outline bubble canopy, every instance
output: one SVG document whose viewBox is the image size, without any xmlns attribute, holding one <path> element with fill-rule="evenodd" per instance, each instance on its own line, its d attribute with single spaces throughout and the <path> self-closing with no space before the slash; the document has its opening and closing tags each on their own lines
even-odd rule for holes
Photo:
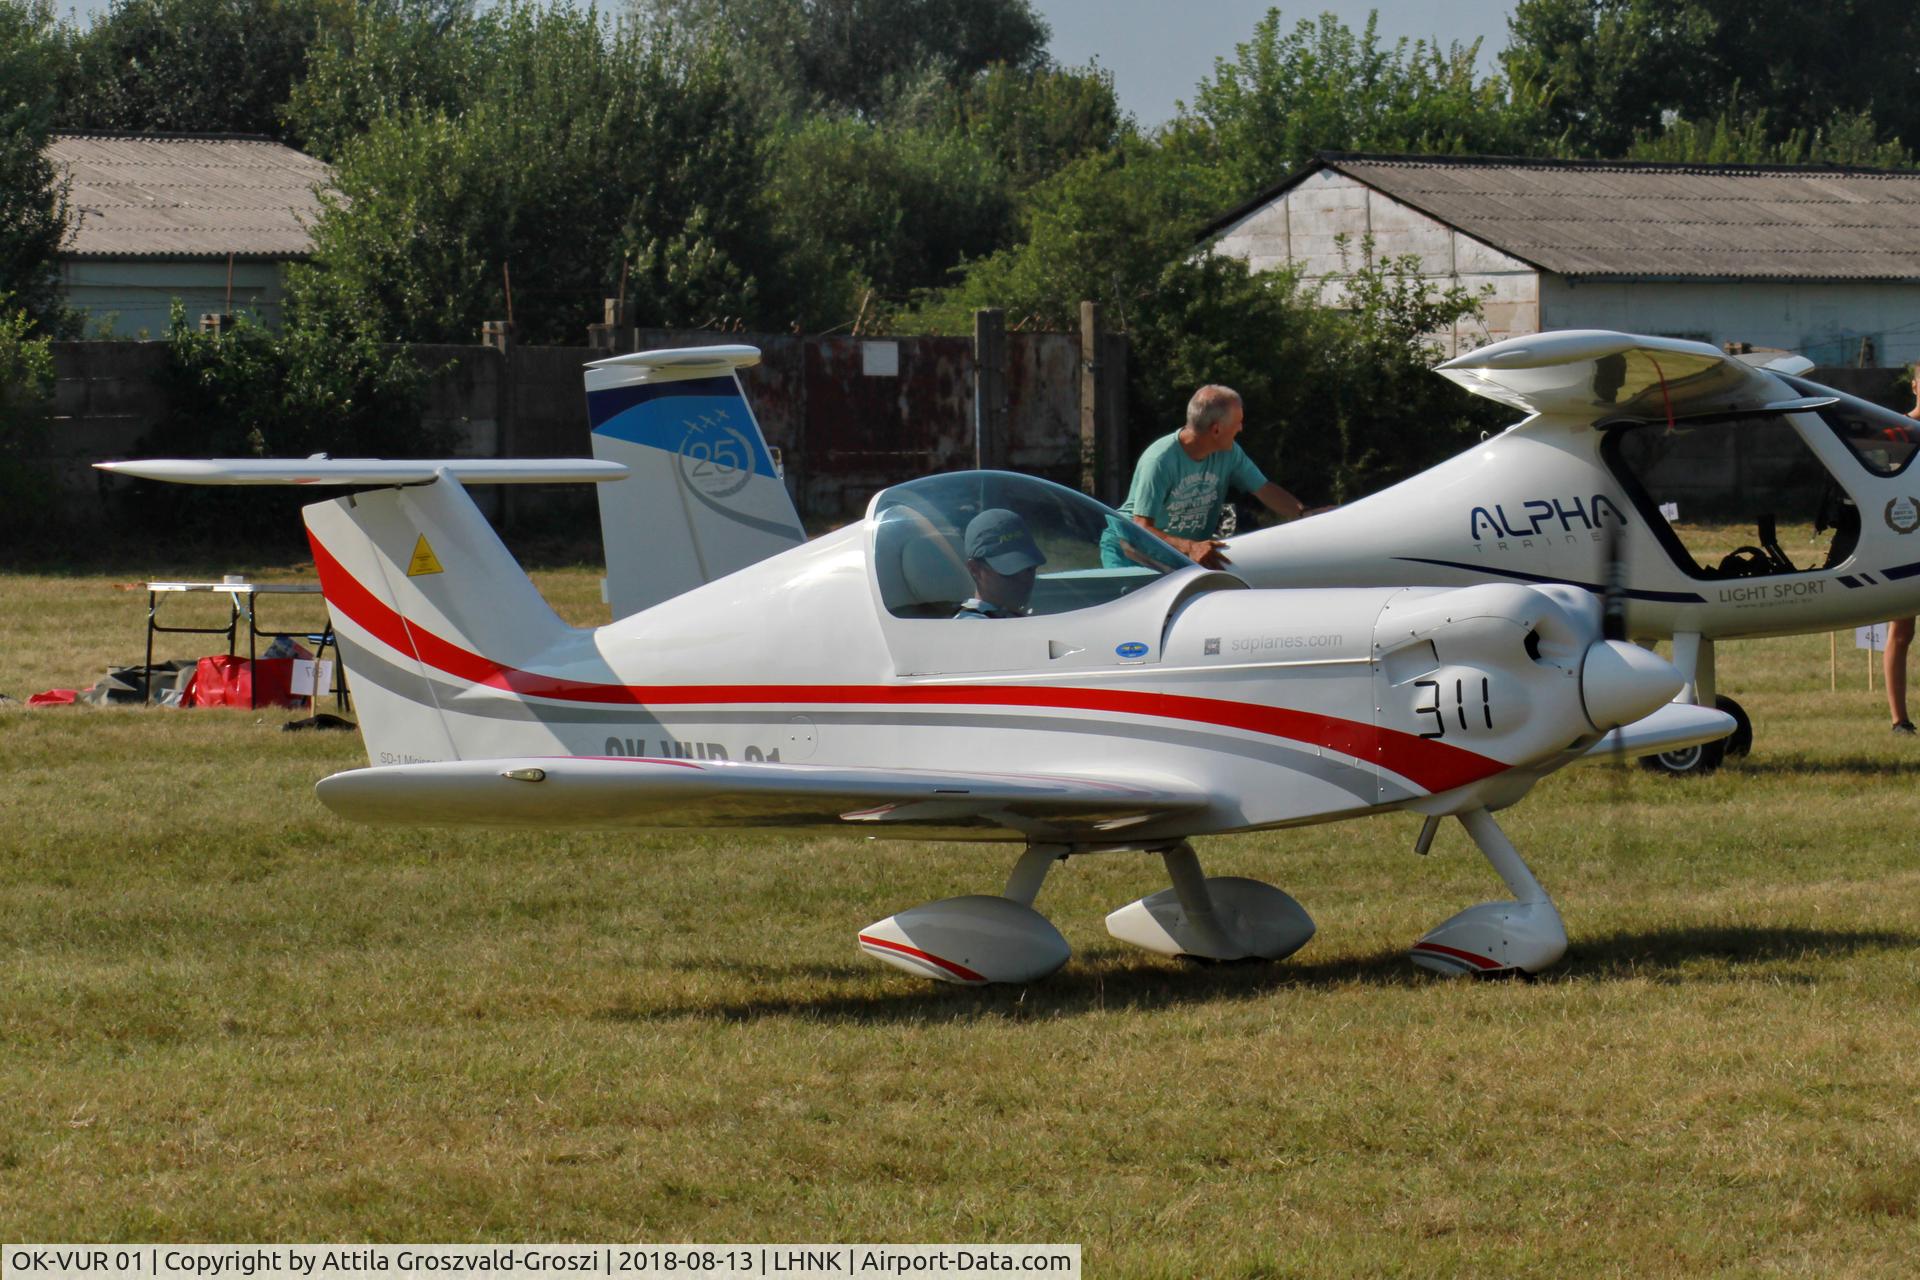
<svg viewBox="0 0 1920 1280">
<path fill-rule="evenodd" d="M 1196 567 L 1188 559 L 1120 513 L 1077 491 L 1034 477 L 1005 472 L 973 471 L 930 476 L 884 490 L 873 499 L 868 515 L 873 528 L 872 563 L 882 603 L 895 618 L 954 619 L 979 591 L 979 569 L 996 567 L 1012 576 L 1033 571 L 1032 590 L 1024 611 L 1035 616 L 1070 612 L 1107 603 L 1167 574 Z"/>
</svg>

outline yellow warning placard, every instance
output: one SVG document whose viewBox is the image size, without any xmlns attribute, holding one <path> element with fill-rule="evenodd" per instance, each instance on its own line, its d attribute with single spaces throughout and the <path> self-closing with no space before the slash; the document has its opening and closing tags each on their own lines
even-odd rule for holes
<svg viewBox="0 0 1920 1280">
<path fill-rule="evenodd" d="M 445 572 L 424 535 L 418 537 L 407 571 L 407 576 L 412 577 Z"/>
</svg>

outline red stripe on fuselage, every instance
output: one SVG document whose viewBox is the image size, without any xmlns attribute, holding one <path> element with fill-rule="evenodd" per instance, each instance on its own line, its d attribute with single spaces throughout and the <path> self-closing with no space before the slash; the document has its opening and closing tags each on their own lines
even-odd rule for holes
<svg viewBox="0 0 1920 1280">
<path fill-rule="evenodd" d="M 643 686 L 568 680 L 507 666 L 448 641 L 405 619 L 353 577 L 308 531 L 324 596 L 330 608 L 343 614 L 386 645 L 450 676 L 526 696 L 570 702 L 648 706 L 842 704 L 983 707 L 1023 707 L 1154 717 L 1236 729 L 1328 748 L 1381 766 L 1436 794 L 1507 770 L 1503 762 L 1430 739 L 1346 719 L 1280 707 L 1177 694 L 1089 687 L 1006 685 L 694 685 Z"/>
</svg>

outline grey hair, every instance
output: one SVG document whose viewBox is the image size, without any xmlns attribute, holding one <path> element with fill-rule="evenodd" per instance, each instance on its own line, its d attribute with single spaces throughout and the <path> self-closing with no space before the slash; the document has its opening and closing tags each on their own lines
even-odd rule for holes
<svg viewBox="0 0 1920 1280">
<path fill-rule="evenodd" d="M 1231 388 L 1216 384 L 1209 384 L 1199 388 L 1190 399 L 1186 412 L 1186 424 L 1196 432 L 1203 432 L 1213 425 L 1226 419 L 1231 409 L 1242 404 L 1242 397 Z"/>
</svg>

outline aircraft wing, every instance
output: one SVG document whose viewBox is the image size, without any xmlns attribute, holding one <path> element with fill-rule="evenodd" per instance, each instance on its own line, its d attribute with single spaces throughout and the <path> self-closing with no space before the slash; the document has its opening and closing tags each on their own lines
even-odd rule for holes
<svg viewBox="0 0 1920 1280">
<path fill-rule="evenodd" d="M 1596 330 L 1570 330 L 1515 337 L 1470 352 L 1438 365 L 1435 371 L 1471 392 L 1534 414 L 1569 415 L 1590 418 L 1643 418 L 1661 420 L 1676 416 L 1760 408 L 1783 398 L 1782 384 L 1765 371 L 1705 343 Z"/>
<path fill-rule="evenodd" d="M 321 801 L 343 817 L 382 824 L 615 829 L 706 827 L 801 829 L 828 827 L 893 839 L 1088 839 L 1121 832 L 1157 817 L 1200 808 L 1213 798 L 1199 788 L 1172 782 L 1134 783 L 1091 778 L 681 759 L 536 757 L 403 764 L 355 769 L 324 778 L 315 788 Z"/>
<path fill-rule="evenodd" d="M 94 464 L 97 469 L 134 477 L 177 483 L 211 485 L 380 486 L 429 483 L 443 470 L 464 484 L 551 483 L 607 482 L 627 478 L 629 468 L 616 462 L 575 458 L 500 459 L 482 458 L 425 460 L 339 459 L 316 457 L 304 459 L 149 459 Z"/>
</svg>

